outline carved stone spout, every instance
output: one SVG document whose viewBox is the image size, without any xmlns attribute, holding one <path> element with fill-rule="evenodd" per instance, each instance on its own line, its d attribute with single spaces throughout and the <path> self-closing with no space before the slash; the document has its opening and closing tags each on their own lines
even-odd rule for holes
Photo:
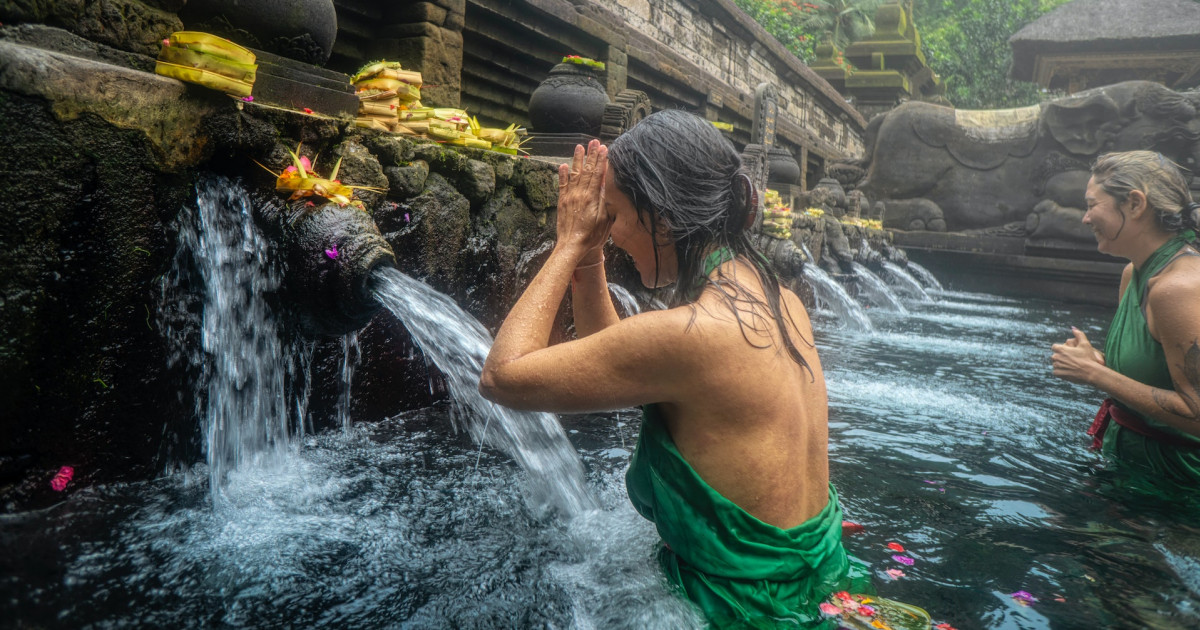
<svg viewBox="0 0 1200 630">
<path fill-rule="evenodd" d="M 379 308 L 368 287 L 368 280 L 373 270 L 380 266 L 394 266 L 395 255 L 369 214 L 352 206 L 342 207 L 332 203 L 310 207 L 305 201 L 268 206 L 263 212 L 263 218 L 276 226 L 283 256 L 287 266 L 285 291 L 307 333 L 339 336 L 364 326 Z"/>
</svg>

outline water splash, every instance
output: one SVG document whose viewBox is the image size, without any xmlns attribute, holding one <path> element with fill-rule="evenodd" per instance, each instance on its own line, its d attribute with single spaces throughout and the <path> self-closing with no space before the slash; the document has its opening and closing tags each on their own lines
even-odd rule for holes
<svg viewBox="0 0 1200 630">
<path fill-rule="evenodd" d="M 895 295 L 882 280 L 861 263 L 853 262 L 852 267 L 858 280 L 864 296 L 875 305 L 903 314 L 908 314 L 907 310 Z"/>
<path fill-rule="evenodd" d="M 898 288 L 908 295 L 923 302 L 932 302 L 933 300 L 917 280 L 913 277 L 901 267 L 889 261 L 884 260 L 881 265 L 888 273 L 889 279 L 893 281 L 892 285 Z"/>
<path fill-rule="evenodd" d="M 356 330 L 345 335 L 341 339 L 341 346 L 343 355 L 341 367 L 341 376 L 339 386 L 339 395 L 336 407 L 336 414 L 339 425 L 345 430 L 349 430 L 351 424 L 350 413 L 352 398 L 352 384 L 355 371 L 361 360 L 361 351 Z"/>
<path fill-rule="evenodd" d="M 873 325 L 862 306 L 855 301 L 838 282 L 823 270 L 814 264 L 805 264 L 803 272 L 806 280 L 813 289 L 818 302 L 818 308 L 830 312 L 837 320 L 846 324 L 850 329 L 861 332 L 868 332 L 874 330 Z"/>
<path fill-rule="evenodd" d="M 516 460 L 529 475 L 529 500 L 535 511 L 543 512 L 548 508 L 555 508 L 569 517 L 596 508 L 595 500 L 586 488 L 582 464 L 555 417 L 547 413 L 518 412 L 495 404 L 483 398 L 478 391 L 479 380 L 492 340 L 484 327 L 445 295 L 393 268 L 381 268 L 372 272 L 369 285 L 377 299 L 407 328 L 415 343 L 446 376 L 451 395 L 459 409 L 454 418 L 477 442 L 489 444 Z"/>
<path fill-rule="evenodd" d="M 621 285 L 609 282 L 607 286 L 610 293 L 616 301 L 625 312 L 626 316 L 631 316 L 641 313 L 641 308 L 636 298 L 626 289 Z"/>
<path fill-rule="evenodd" d="M 278 333 L 276 321 L 265 297 L 280 287 L 281 275 L 268 259 L 269 244 L 254 224 L 250 202 L 240 187 L 221 177 L 206 177 L 197 182 L 195 206 L 187 205 L 181 213 L 177 251 L 172 270 L 164 276 L 163 286 L 166 338 L 176 348 L 173 360 L 186 360 L 196 374 L 195 415 L 200 418 L 214 504 L 220 504 L 223 483 L 230 472 L 245 465 L 264 465 L 281 461 L 289 443 L 289 394 L 287 382 L 293 367 Z M 199 329 L 200 344 L 194 344 L 195 328 Z"/>
<path fill-rule="evenodd" d="M 873 331 L 874 327 L 864 309 L 852 298 L 841 284 L 819 267 L 812 253 L 804 242 L 800 240 L 799 245 L 806 259 L 803 271 L 806 281 L 813 290 L 818 303 L 816 307 L 827 311 L 851 330 L 861 332 Z"/>
<path fill-rule="evenodd" d="M 907 264 L 907 269 L 927 288 L 939 291 L 945 291 L 942 285 L 932 273 L 922 266 L 910 260 Z"/>
</svg>

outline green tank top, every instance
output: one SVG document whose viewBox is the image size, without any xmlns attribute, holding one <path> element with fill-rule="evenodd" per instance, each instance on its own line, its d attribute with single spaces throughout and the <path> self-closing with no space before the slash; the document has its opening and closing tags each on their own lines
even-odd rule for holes
<svg viewBox="0 0 1200 630">
<path fill-rule="evenodd" d="M 1135 268 L 1112 321 L 1105 344 L 1106 365 L 1121 374 L 1150 386 L 1173 391 L 1174 387 L 1163 348 L 1151 335 L 1144 314 L 1144 302 L 1146 298 L 1148 281 L 1162 271 L 1178 252 L 1196 237 L 1190 229 L 1174 237 L 1153 253 L 1140 270 Z M 1102 449 L 1105 454 L 1176 482 L 1191 483 L 1200 481 L 1200 450 L 1180 448 L 1163 443 L 1112 423 L 1105 435 Z M 1117 405 L 1139 417 L 1152 427 L 1200 444 L 1198 439 L 1133 410 L 1119 401 Z"/>
</svg>

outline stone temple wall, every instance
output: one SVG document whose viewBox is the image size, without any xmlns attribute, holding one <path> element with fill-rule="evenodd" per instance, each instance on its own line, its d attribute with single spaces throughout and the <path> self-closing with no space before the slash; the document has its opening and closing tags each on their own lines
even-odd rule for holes
<svg viewBox="0 0 1200 630">
<path fill-rule="evenodd" d="M 733 139 L 738 145 L 750 142 L 755 87 L 764 81 L 777 87 L 781 97 L 777 128 L 778 142 L 815 173 L 827 160 L 862 155 L 865 120 L 837 92 L 728 0 L 468 0 L 464 10 L 461 105 L 491 123 L 528 122 L 527 105 L 531 93 L 562 57 L 573 53 L 607 63 L 604 80 L 611 99 L 625 88 L 647 92 L 655 109 L 680 108 L 735 125 Z"/>
<path fill-rule="evenodd" d="M 780 118 L 798 127 L 815 149 L 826 155 L 861 155 L 863 149 L 861 124 L 842 98 L 800 62 L 791 57 L 773 38 L 754 25 L 739 19 L 740 10 L 726 0 L 597 0 L 597 4 L 620 16 L 628 26 L 660 42 L 667 43 L 683 58 L 741 93 L 752 94 L 756 86 L 763 82 L 776 83 L 781 95 Z M 796 134 L 794 130 L 785 130 L 784 135 Z"/>
</svg>

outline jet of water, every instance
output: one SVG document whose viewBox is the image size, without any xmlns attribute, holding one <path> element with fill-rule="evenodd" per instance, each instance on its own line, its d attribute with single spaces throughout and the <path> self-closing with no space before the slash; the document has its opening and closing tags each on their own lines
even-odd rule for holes
<svg viewBox="0 0 1200 630">
<path fill-rule="evenodd" d="M 175 348 L 173 360 L 186 360 L 198 374 L 196 385 L 196 414 L 201 421 L 214 505 L 221 505 L 221 490 L 227 474 L 238 467 L 280 461 L 289 443 L 288 379 L 296 365 L 289 361 L 265 296 L 280 287 L 281 275 L 268 259 L 269 244 L 254 224 L 251 205 L 241 187 L 221 177 L 206 177 L 197 182 L 195 206 L 187 205 L 181 213 L 178 248 L 173 266 L 163 280 L 164 310 L 166 337 Z M 200 345 L 190 338 L 198 326 Z"/>
<path fill-rule="evenodd" d="M 907 310 L 895 295 L 881 279 L 861 263 L 853 262 L 852 267 L 863 291 L 868 300 L 880 307 L 895 311 L 902 314 L 908 314 Z"/>
<path fill-rule="evenodd" d="M 932 302 L 933 300 L 923 288 L 919 282 L 909 274 L 901 267 L 887 260 L 881 262 L 883 267 L 888 273 L 889 279 L 893 280 L 893 285 L 912 297 L 924 302 Z"/>
<path fill-rule="evenodd" d="M 920 280 L 925 287 L 938 291 L 944 291 L 944 288 L 934 275 L 924 267 L 910 260 L 907 264 L 907 268 L 916 278 Z"/>
<path fill-rule="evenodd" d="M 611 282 L 607 284 L 609 291 L 628 316 L 639 314 L 641 312 L 641 308 L 636 298 L 626 289 L 620 285 Z"/>
<path fill-rule="evenodd" d="M 478 387 L 483 365 L 492 343 L 491 337 L 482 325 L 447 296 L 393 268 L 385 267 L 374 270 L 369 282 L 376 299 L 407 328 L 415 343 L 446 376 L 451 395 L 462 412 L 455 414 L 456 419 L 477 442 L 489 444 L 516 460 L 529 475 L 531 507 L 538 511 L 555 508 L 568 518 L 598 507 L 586 486 L 582 463 L 555 417 L 548 413 L 518 412 L 490 402 L 480 395 Z"/>
</svg>

